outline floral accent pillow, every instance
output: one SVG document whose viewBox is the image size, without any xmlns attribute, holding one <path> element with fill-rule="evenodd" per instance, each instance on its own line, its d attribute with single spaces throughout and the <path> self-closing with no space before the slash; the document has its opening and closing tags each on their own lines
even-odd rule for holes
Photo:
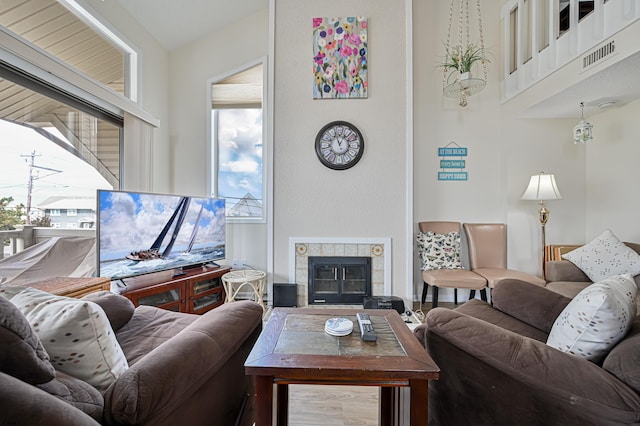
<svg viewBox="0 0 640 426">
<path fill-rule="evenodd" d="M 563 258 L 572 262 L 579 268 L 589 277 L 591 281 L 596 282 L 614 276 L 628 273 L 634 276 L 640 274 L 640 255 L 620 241 L 610 230 L 605 230 L 603 233 L 587 244 L 581 247 L 564 254 Z"/>
<path fill-rule="evenodd" d="M 460 254 L 460 232 L 454 232 L 441 234 L 429 231 L 427 232 L 418 232 L 417 237 L 418 252 L 421 262 L 421 270 L 427 270 L 450 269 L 462 269 Z"/>
<path fill-rule="evenodd" d="M 628 332 L 636 315 L 636 298 L 638 290 L 636 285 L 630 274 L 617 275 L 590 285 L 580 292 L 565 308 L 554 323 L 548 337 L 547 344 L 563 352 L 589 360 L 596 363 L 600 362 L 606 355 Z"/>
<path fill-rule="evenodd" d="M 99 390 L 104 390 L 128 369 L 128 363 L 112 329 L 104 310 L 94 302 L 54 295 L 34 288 L 24 287 L 6 287 L 3 293 L 22 313 L 40 339 L 50 358 L 51 364 L 56 369 L 90 384 Z"/>
</svg>

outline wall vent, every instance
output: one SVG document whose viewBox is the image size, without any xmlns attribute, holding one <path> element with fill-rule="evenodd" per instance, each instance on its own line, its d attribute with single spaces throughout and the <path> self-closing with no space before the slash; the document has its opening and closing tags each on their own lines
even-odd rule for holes
<svg viewBox="0 0 640 426">
<path fill-rule="evenodd" d="M 601 61 L 607 58 L 615 52 L 615 42 L 613 39 L 612 41 L 594 50 L 582 57 L 582 69 L 584 70 L 593 66 L 597 64 Z"/>
</svg>

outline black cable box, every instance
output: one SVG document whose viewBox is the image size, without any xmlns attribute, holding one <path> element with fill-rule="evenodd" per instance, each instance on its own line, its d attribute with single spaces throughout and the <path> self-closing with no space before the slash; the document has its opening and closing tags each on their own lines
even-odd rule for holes
<svg viewBox="0 0 640 426">
<path fill-rule="evenodd" d="M 403 299 L 399 297 L 395 296 L 368 296 L 364 297 L 363 304 L 365 309 L 394 309 L 400 314 L 405 313 L 405 307 Z"/>
</svg>

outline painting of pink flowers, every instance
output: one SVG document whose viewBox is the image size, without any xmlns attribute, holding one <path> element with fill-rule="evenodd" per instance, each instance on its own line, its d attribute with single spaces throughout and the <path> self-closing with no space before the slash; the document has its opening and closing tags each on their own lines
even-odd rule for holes
<svg viewBox="0 0 640 426">
<path fill-rule="evenodd" d="M 367 38 L 368 22 L 365 17 L 348 17 L 346 18 L 313 18 L 313 62 L 314 84 L 313 93 L 314 99 L 332 99 L 367 98 L 368 80 L 367 76 L 368 62 L 368 42 Z"/>
</svg>

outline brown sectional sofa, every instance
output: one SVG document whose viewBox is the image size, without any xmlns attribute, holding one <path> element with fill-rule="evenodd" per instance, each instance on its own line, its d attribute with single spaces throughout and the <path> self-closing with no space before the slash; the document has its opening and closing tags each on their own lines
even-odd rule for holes
<svg viewBox="0 0 640 426">
<path fill-rule="evenodd" d="M 567 260 L 553 260 L 546 262 L 546 277 L 547 283 L 546 288 L 570 298 L 574 297 L 582 290 L 592 283 L 588 277 L 574 264 Z M 628 242 L 624 243 L 635 251 L 640 254 L 640 244 Z M 634 278 L 640 289 L 640 274 Z"/>
<path fill-rule="evenodd" d="M 244 363 L 262 328 L 262 307 L 256 303 L 248 301 L 225 304 L 201 316 L 173 312 L 146 306 L 135 308 L 127 298 L 108 292 L 101 292 L 84 297 L 101 305 L 105 311 L 129 365 L 128 369 L 102 393 L 86 383 L 57 371 L 53 380 L 41 385 L 32 385 L 0 372 L 0 424 L 23 425 L 86 425 L 97 424 L 120 425 L 188 425 L 235 424 L 252 392 L 252 382 L 244 373 Z M 250 421 L 252 414 L 245 412 L 243 418 Z M 0 345 L 0 352 L 7 347 Z"/>
<path fill-rule="evenodd" d="M 429 383 L 429 425 L 546 425 L 640 425 L 640 317 L 636 317 L 629 333 L 609 353 L 600 365 L 554 349 L 545 343 L 554 321 L 571 299 L 548 289 L 517 280 L 498 283 L 493 292 L 493 305 L 474 299 L 453 310 L 438 308 L 428 311 L 425 323 L 415 329 L 414 334 L 424 345 L 441 369 L 440 379 Z"/>
</svg>

